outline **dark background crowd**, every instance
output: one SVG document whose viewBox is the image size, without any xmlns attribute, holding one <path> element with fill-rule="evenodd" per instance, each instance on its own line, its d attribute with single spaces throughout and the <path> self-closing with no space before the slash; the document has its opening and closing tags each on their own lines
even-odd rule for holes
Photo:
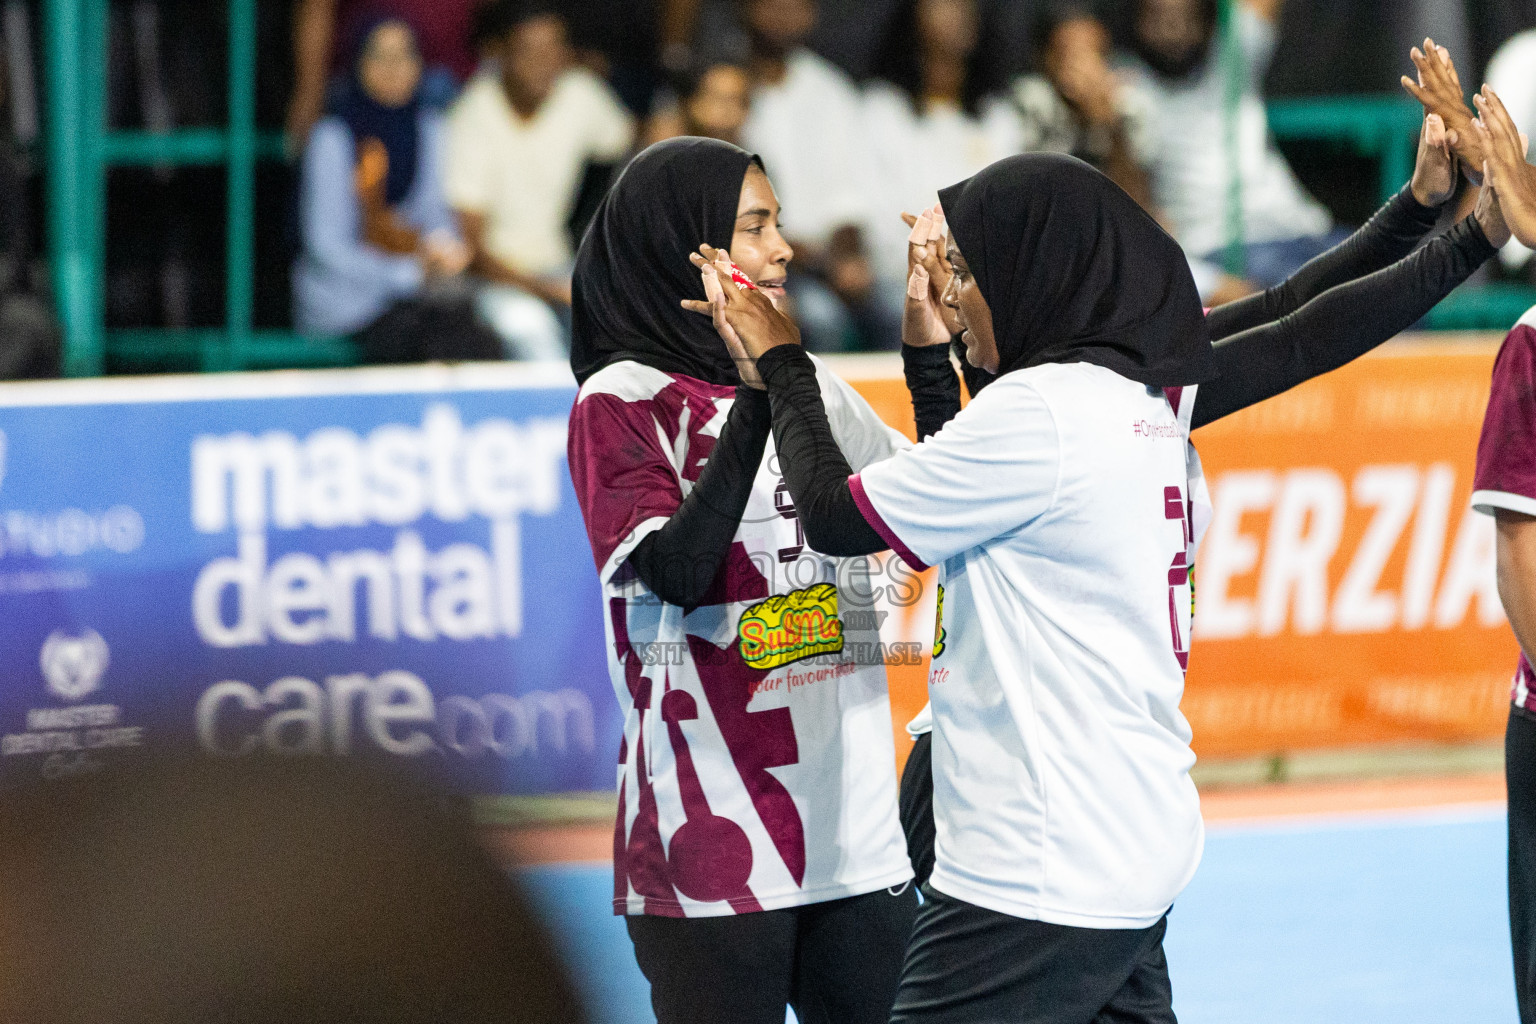
<svg viewBox="0 0 1536 1024">
<path fill-rule="evenodd" d="M 1215 0 L 397 0 L 263 0 L 259 5 L 258 117 L 265 131 L 283 137 L 286 159 L 263 162 L 257 181 L 256 319 L 259 326 L 356 340 L 365 360 L 390 363 L 431 357 L 562 359 L 568 345 L 571 262 L 587 217 L 629 154 L 678 133 L 718 136 L 760 154 L 784 204 L 784 230 L 797 250 L 789 287 L 809 344 L 822 352 L 891 349 L 898 343 L 903 264 L 901 213 L 931 205 L 936 190 L 1016 151 L 1067 151 L 1096 165 L 1158 216 L 1185 248 L 1204 298 L 1214 304 L 1277 281 L 1367 217 L 1379 199 L 1372 162 L 1311 142 L 1277 144 L 1267 126 L 1265 100 L 1288 96 L 1395 93 L 1411 46 L 1429 34 L 1452 51 L 1469 89 L 1487 78 L 1536 135 L 1536 0 L 1234 0 L 1224 26 Z M 107 198 L 105 301 L 108 327 L 216 327 L 223 318 L 224 177 L 221 168 L 112 167 Z M 224 123 L 226 4 L 204 0 L 122 0 L 112 3 L 107 83 L 109 127 L 157 130 Z M 46 332 L 49 301 L 41 215 L 44 168 L 38 0 L 0 4 L 4 154 L 0 185 L 0 333 Z M 0 377 L 37 371 L 15 344 L 0 347 Z M 1510 250 L 1496 274 L 1523 280 L 1529 251 Z"/>
</svg>

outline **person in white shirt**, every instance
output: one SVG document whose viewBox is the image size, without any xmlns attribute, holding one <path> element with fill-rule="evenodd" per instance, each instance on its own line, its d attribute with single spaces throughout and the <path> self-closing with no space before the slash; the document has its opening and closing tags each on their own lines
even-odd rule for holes
<svg viewBox="0 0 1536 1024">
<path fill-rule="evenodd" d="M 797 345 L 793 325 L 764 301 L 721 278 L 716 329 L 740 347 L 769 389 L 779 462 L 809 544 L 828 554 L 850 556 L 892 549 L 914 568 L 941 565 L 940 624 L 930 673 L 936 860 L 909 948 L 891 1022 L 1007 1021 L 1011 1024 L 1080 1024 L 1102 1020 L 1172 1024 L 1171 992 L 1162 944 L 1168 909 L 1195 871 L 1203 841 L 1188 724 L 1178 710 L 1191 637 L 1189 571 L 1210 511 L 1199 460 L 1188 440 L 1192 427 L 1304 380 L 1297 373 L 1341 365 L 1409 325 L 1487 259 L 1508 234 L 1486 194 L 1478 214 L 1379 273 L 1323 291 L 1294 314 L 1225 337 L 1219 357 L 1178 244 L 1110 180 L 1069 156 L 1034 154 L 1009 158 L 940 193 L 942 209 L 919 217 L 914 237 L 941 212 L 953 224 L 943 306 L 906 346 L 935 351 L 948 372 L 945 348 L 957 326 L 969 363 L 995 377 L 969 404 L 916 446 L 854 473 L 829 431 L 812 364 Z M 911 273 L 908 310 L 933 308 L 939 262 L 930 252 Z M 1261 319 L 1280 294 L 1235 303 L 1224 320 Z M 1419 191 L 1379 217 L 1419 223 Z M 1362 250 L 1308 271 L 1329 278 L 1366 255 Z M 917 406 L 922 368 L 906 360 Z"/>
<path fill-rule="evenodd" d="M 1087 0 L 1050 0 L 1038 11 L 1031 34 L 1035 70 L 1014 80 L 1008 93 L 1023 119 L 1023 152 L 1066 152 L 1095 166 L 1156 216 L 1149 173 L 1157 151 L 1157 119 L 1152 97 L 1127 75 L 1112 67 L 1110 33 Z M 1226 274 L 1215 264 L 1194 260 L 1191 266 L 1203 300 L 1213 307 L 1259 290 L 1251 282 Z"/>
<path fill-rule="evenodd" d="M 717 321 L 737 337 L 770 391 L 779 460 L 809 544 L 825 552 L 866 553 L 891 548 L 913 567 L 940 565 L 947 636 L 930 673 L 938 857 L 909 947 L 891 1021 L 993 1021 L 1074 1024 L 1100 1019 L 1172 1024 L 1171 993 L 1162 946 L 1166 911 L 1194 872 L 1204 840 L 1186 722 L 1179 710 L 1190 625 L 1188 566 L 1198 532 L 1199 467 L 1187 461 L 1187 423 L 1173 409 L 1181 395 L 1214 376 L 1216 366 L 1198 295 L 1178 247 L 1120 188 L 1070 156 L 1012 156 L 939 193 L 952 229 L 953 280 L 945 294 L 971 363 L 999 376 L 935 436 L 853 475 L 826 426 L 812 365 L 796 343 L 792 323 L 724 279 Z"/>
<path fill-rule="evenodd" d="M 564 359 L 568 348 L 561 316 L 568 316 L 572 251 L 567 225 L 589 165 L 618 163 L 632 147 L 634 122 L 602 79 L 572 65 L 563 20 L 538 0 L 502 0 L 487 16 L 499 71 L 481 74 L 470 83 L 449 114 L 444 188 L 473 254 L 470 269 L 483 283 L 479 296 L 480 313 L 502 337 L 511 359 Z"/>
<path fill-rule="evenodd" d="M 1001 62 L 983 44 L 995 35 L 984 27 L 977 0 L 906 0 L 887 27 L 865 94 L 865 124 L 874 167 L 868 186 L 876 201 L 871 230 L 877 276 L 904 290 L 906 278 L 904 242 L 908 229 L 900 217 L 904 211 L 925 209 L 934 204 L 938 188 L 971 175 L 997 160 L 1024 149 L 1023 122 L 1018 110 L 1002 94 L 1003 83 L 994 75 Z"/>
<path fill-rule="evenodd" d="M 1274 24 L 1281 0 L 1241 0 L 1233 5 L 1236 49 L 1231 51 L 1216 30 L 1216 0 L 1136 0 L 1134 26 L 1135 58 L 1127 70 L 1138 87 L 1151 97 L 1156 115 L 1152 172 L 1154 202 L 1173 224 L 1173 233 L 1191 257 L 1220 265 L 1237 229 L 1246 279 L 1266 288 L 1279 283 L 1306 262 L 1346 238 L 1349 231 L 1335 227 L 1331 215 L 1302 188 L 1270 137 L 1261 84 L 1278 38 Z M 1230 113 L 1228 77 L 1232 62 L 1237 62 L 1236 107 Z"/>
<path fill-rule="evenodd" d="M 746 0 L 742 8 L 751 47 L 747 66 L 753 80 L 749 114 L 741 133 L 741 145 L 759 155 L 774 181 L 784 207 L 784 231 L 797 252 L 796 271 L 790 278 L 790 292 L 809 345 L 815 349 L 833 351 L 854 348 L 894 348 L 899 344 L 900 288 L 882 287 L 870 267 L 867 242 L 874 208 L 870 201 L 871 169 L 859 93 L 852 80 L 836 66 L 804 45 L 817 20 L 816 0 Z"/>
</svg>

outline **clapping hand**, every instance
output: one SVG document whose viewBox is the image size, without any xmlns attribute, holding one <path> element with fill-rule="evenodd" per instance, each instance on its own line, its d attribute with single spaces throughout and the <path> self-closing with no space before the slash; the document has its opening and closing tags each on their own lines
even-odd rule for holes
<svg viewBox="0 0 1536 1024">
<path fill-rule="evenodd" d="M 911 227 L 908 242 L 908 263 L 909 273 L 902 328 L 903 343 L 916 348 L 949 343 L 959 331 L 958 324 L 951 322 L 953 314 L 941 301 L 952 275 L 945 253 L 946 225 L 942 209 L 937 204 L 916 217 L 903 213 L 903 218 Z"/>
<path fill-rule="evenodd" d="M 1485 170 L 1486 182 L 1494 191 L 1504 218 L 1515 237 L 1526 246 L 1536 248 L 1536 170 L 1525 161 L 1529 139 L 1513 122 L 1498 96 L 1486 84 L 1481 92 L 1473 98 L 1481 115 L 1474 125 L 1486 157 Z M 1491 236 L 1489 241 L 1499 244 Z"/>
<path fill-rule="evenodd" d="M 698 253 L 690 254 L 690 260 L 700 271 L 707 297 L 705 301 L 684 299 L 681 304 L 684 308 L 712 318 L 716 329 L 736 363 L 744 383 L 759 389 L 766 387 L 756 369 L 756 359 L 769 349 L 780 345 L 801 343 L 799 329 L 787 315 L 779 310 L 761 290 L 738 285 L 733 279 L 734 266 L 728 252 L 702 244 Z"/>
<path fill-rule="evenodd" d="M 1411 187 L 1415 200 L 1423 207 L 1437 207 L 1448 201 L 1454 193 L 1457 182 L 1457 162 L 1453 150 L 1457 141 L 1457 133 L 1446 128 L 1440 115 L 1432 113 L 1425 115 Z"/>
<path fill-rule="evenodd" d="M 715 262 L 722 259 L 722 252 L 704 243 L 697 253 L 690 253 L 690 260 L 700 271 L 707 301 L 683 300 L 682 305 L 695 312 L 710 316 L 732 359 L 744 384 L 759 390 L 766 390 L 765 385 L 757 371 L 754 360 L 750 357 L 736 332 L 725 320 L 717 304 L 724 298 Z M 727 253 L 723 258 L 729 262 Z"/>
<path fill-rule="evenodd" d="M 1422 51 L 1417 46 L 1409 52 L 1417 71 L 1417 81 L 1404 75 L 1400 80 L 1404 88 L 1423 105 L 1427 114 L 1438 115 L 1441 119 L 1451 146 L 1461 162 L 1462 170 L 1474 184 L 1480 184 L 1480 170 L 1483 164 L 1481 143 L 1472 126 L 1473 114 L 1467 107 L 1458 74 L 1447 50 L 1427 37 Z"/>
</svg>

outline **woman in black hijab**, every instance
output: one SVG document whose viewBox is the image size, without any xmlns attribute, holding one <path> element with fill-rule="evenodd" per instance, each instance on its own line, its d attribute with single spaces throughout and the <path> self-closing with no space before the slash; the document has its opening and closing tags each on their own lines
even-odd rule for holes
<svg viewBox="0 0 1536 1024">
<path fill-rule="evenodd" d="M 1329 291 L 1273 322 L 1232 335 L 1214 350 L 1181 251 L 1110 182 L 1070 158 L 1028 156 L 1008 159 L 939 194 L 952 231 L 952 277 L 942 299 L 961 328 L 968 362 L 998 376 L 941 430 L 888 461 L 853 475 L 822 428 L 793 335 L 763 303 L 723 282 L 717 317 L 739 336 L 769 389 L 780 458 L 809 540 L 823 550 L 849 555 L 893 548 L 911 565 L 941 564 L 941 620 L 931 672 L 937 860 L 909 951 L 892 1021 L 995 1020 L 1081 1024 L 1096 1019 L 1173 1022 L 1163 942 L 1167 909 L 1193 872 L 1202 846 L 1198 802 L 1189 779 L 1189 727 L 1178 711 L 1189 638 L 1189 568 L 1208 510 L 1198 458 L 1186 439 L 1195 417 L 1214 418 L 1343 363 L 1411 324 L 1490 254 L 1500 219 L 1487 209 L 1388 269 Z"/>
<path fill-rule="evenodd" d="M 1396 329 L 1420 316 L 1479 265 L 1488 246 L 1478 235 L 1465 227 L 1414 252 L 1435 227 L 1445 203 L 1454 195 L 1460 173 L 1442 120 L 1428 114 L 1412 179 L 1349 239 L 1310 262 L 1280 285 L 1208 311 L 1206 320 L 1221 375 L 1191 395 L 1191 428 L 1198 428 L 1278 394 L 1303 381 L 1337 367 L 1388 339 Z M 941 207 L 910 218 L 909 271 L 922 279 L 909 298 L 903 359 L 920 439 L 936 433 L 961 410 L 960 387 L 949 358 L 952 346 L 960 359 L 966 388 L 973 397 L 995 377 L 964 362 L 964 344 L 951 340 L 959 329 L 946 321 L 940 299 L 951 274 L 943 256 Z M 931 715 L 927 707 L 907 726 L 915 741 L 901 778 L 901 816 L 918 882 L 925 882 L 934 864 L 935 825 L 932 810 Z"/>
<path fill-rule="evenodd" d="M 680 373 L 717 384 L 734 386 L 741 382 L 734 363 L 713 326 L 681 308 L 677 299 L 702 293 L 698 272 L 687 263 L 702 241 L 722 250 L 732 245 L 742 184 L 750 167 L 762 168 L 758 158 L 730 144 L 698 137 L 683 137 L 653 145 L 631 163 L 603 201 L 579 249 L 573 275 L 573 314 L 572 367 L 579 384 L 608 364 L 628 359 L 668 372 Z"/>
<path fill-rule="evenodd" d="M 727 248 L 756 296 L 777 304 L 793 252 L 778 231 L 778 202 L 757 158 L 721 141 L 684 137 L 659 143 L 637 156 L 610 190 L 580 247 L 574 272 L 572 367 L 582 385 L 569 421 L 569 464 L 602 583 L 610 672 L 625 715 L 615 845 L 615 913 L 623 914 L 660 1023 L 782 1024 L 789 1005 L 803 1023 L 886 1024 L 916 903 L 896 802 L 895 755 L 868 561 L 825 558 L 807 545 L 771 447 L 769 399 L 748 362 L 741 373 L 716 328 L 681 305 L 706 298 L 700 275 L 686 259 L 702 241 L 709 256 Z M 836 445 L 860 466 L 887 458 L 909 442 L 886 426 L 853 390 L 811 361 L 811 385 Z"/>
</svg>

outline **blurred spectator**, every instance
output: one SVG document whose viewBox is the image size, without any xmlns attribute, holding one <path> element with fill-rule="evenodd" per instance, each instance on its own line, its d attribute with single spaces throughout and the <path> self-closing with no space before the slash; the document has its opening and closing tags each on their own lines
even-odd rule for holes
<svg viewBox="0 0 1536 1024">
<path fill-rule="evenodd" d="M 884 281 L 905 282 L 907 227 L 899 216 L 903 211 L 916 213 L 935 204 L 937 190 L 973 175 L 994 161 L 1021 151 L 1024 140 L 1022 117 L 992 76 L 999 63 L 981 45 L 991 36 L 981 28 L 978 0 L 908 0 L 886 29 L 874 66 L 875 79 L 865 91 L 866 129 L 876 164 L 871 183 L 879 198 L 873 226 L 877 270 Z"/>
<path fill-rule="evenodd" d="M 606 80 L 626 107 L 639 118 L 651 114 L 654 96 L 662 82 L 659 54 L 658 28 L 660 19 L 655 0 L 552 0 L 554 10 L 564 18 L 577 62 Z"/>
<path fill-rule="evenodd" d="M 11 127 L 22 119 L 12 117 L 0 130 L 0 380 L 30 379 L 56 377 L 61 373 L 62 332 L 41 283 L 34 260 L 31 196 L 21 152 Z M 16 102 L 6 91 L 6 76 L 0 76 L 0 111 Z M 0 70 L 9 70 L 1 61 Z"/>
<path fill-rule="evenodd" d="M 1536 25 L 1536 0 L 1478 0 L 1463 5 L 1473 53 L 1472 67 L 1490 67 L 1492 59 L 1499 49 L 1514 36 Z M 1441 36 L 1422 28 L 1411 36 L 1413 44 L 1420 44 L 1426 34 L 1441 42 Z M 1467 75 L 1469 86 L 1478 80 L 1473 75 Z M 1449 47 L 1456 41 L 1447 37 L 1445 44 Z"/>
<path fill-rule="evenodd" d="M 591 165 L 615 165 L 629 150 L 634 138 L 633 120 L 603 80 L 572 63 L 563 20 L 540 0 L 498 0 L 488 24 L 498 70 L 480 74 L 469 84 L 449 115 L 446 189 L 472 253 L 471 270 L 482 282 L 477 299 L 480 312 L 501 337 L 509 357 L 523 359 L 566 359 L 568 347 L 562 316 L 568 317 L 573 246 L 567 230 Z"/>
<path fill-rule="evenodd" d="M 279 761 L 173 761 L 115 765 L 109 771 L 10 791 L 0 809 L 0 882 L 8 896 L 0 915 L 0 1018 L 11 1024 L 429 1024 L 580 1024 L 587 1019 L 555 948 L 523 894 L 479 846 L 468 814 L 429 790 L 375 775 L 342 759 L 302 758 Z"/>
<path fill-rule="evenodd" d="M 1486 82 L 1500 98 L 1517 128 L 1529 136 L 1536 137 L 1536 28 L 1515 35 L 1506 41 L 1494 55 L 1488 67 Z M 1512 238 L 1500 253 L 1501 262 L 1509 272 L 1536 277 L 1536 262 L 1532 258 L 1534 251 Z"/>
<path fill-rule="evenodd" d="M 1152 208 L 1148 170 L 1155 148 L 1150 100 L 1141 90 L 1126 82 L 1110 67 L 1110 34 L 1089 3 L 1066 0 L 1046 4 L 1038 13 L 1032 36 L 1035 71 L 1014 81 L 1011 93 L 1023 119 L 1022 148 L 1028 152 L 1053 152 L 1074 155 L 1100 169 L 1145 208 Z"/>
<path fill-rule="evenodd" d="M 1107 27 L 1097 18 L 1093 6 L 1081 0 L 1061 0 L 1047 3 L 1038 13 L 1032 32 L 1035 71 L 1016 80 L 1010 93 L 1023 119 L 1023 150 L 1067 153 L 1096 166 L 1150 212 L 1164 220 L 1153 202 L 1149 170 L 1157 149 L 1152 99 L 1131 79 L 1110 67 L 1111 41 Z M 1252 283 L 1227 275 L 1214 265 L 1194 259 L 1191 264 L 1202 294 L 1212 305 L 1233 301 L 1258 289 Z"/>
<path fill-rule="evenodd" d="M 857 88 L 843 72 L 804 45 L 819 16 L 815 0 L 744 0 L 744 14 L 750 42 L 749 68 L 753 84 L 750 112 L 742 133 L 743 147 L 760 155 L 783 208 L 782 229 L 796 251 L 788 285 L 808 347 L 821 350 L 897 346 L 900 335 L 900 293 L 883 301 L 870 267 L 865 237 L 871 209 L 868 199 L 870 168 Z"/>
<path fill-rule="evenodd" d="M 421 55 L 427 69 L 440 69 L 447 74 L 430 76 L 426 84 L 427 102 L 443 106 L 452 96 L 452 92 L 474 72 L 479 59 L 471 41 L 475 11 L 486 0 L 296 0 L 293 34 L 295 80 L 287 118 L 289 145 L 300 149 L 325 108 L 334 68 L 343 62 L 346 39 L 352 38 L 361 23 L 383 15 L 396 15 L 416 27 Z"/>
<path fill-rule="evenodd" d="M 710 62 L 676 75 L 676 99 L 655 112 L 648 124 L 642 147 L 670 138 L 687 135 L 707 137 L 741 145 L 741 132 L 748 116 L 751 82 L 746 69 L 738 64 L 727 62 Z"/>
<path fill-rule="evenodd" d="M 1281 0 L 1238 0 L 1233 9 L 1236 50 L 1230 53 L 1217 32 L 1217 0 L 1135 0 L 1134 41 L 1137 60 L 1131 68 L 1138 86 L 1150 96 L 1156 116 L 1152 181 L 1154 202 L 1170 219 L 1176 236 L 1192 257 L 1220 263 L 1230 242 L 1230 228 L 1239 228 L 1245 276 L 1264 287 L 1279 283 L 1307 261 L 1348 236 L 1348 230 L 1334 227 L 1330 214 L 1303 190 L 1270 138 L 1260 86 L 1276 43 L 1275 19 Z M 1237 75 L 1235 111 L 1228 112 L 1228 70 Z M 1211 282 L 1199 282 L 1208 298 Z M 1236 188 L 1231 188 L 1233 167 L 1237 170 Z"/>
<path fill-rule="evenodd" d="M 500 347 L 485 348 L 483 334 L 475 328 L 469 297 L 438 286 L 461 274 L 468 262 L 468 251 L 455 234 L 440 175 L 443 153 L 443 118 L 418 100 L 421 64 L 412 27 L 395 16 L 379 16 L 358 26 L 349 79 L 340 90 L 334 112 L 317 123 L 306 146 L 301 181 L 302 252 L 294 271 L 295 323 L 302 333 L 357 335 L 366 360 L 393 362 L 432 358 L 495 358 Z"/>
</svg>

